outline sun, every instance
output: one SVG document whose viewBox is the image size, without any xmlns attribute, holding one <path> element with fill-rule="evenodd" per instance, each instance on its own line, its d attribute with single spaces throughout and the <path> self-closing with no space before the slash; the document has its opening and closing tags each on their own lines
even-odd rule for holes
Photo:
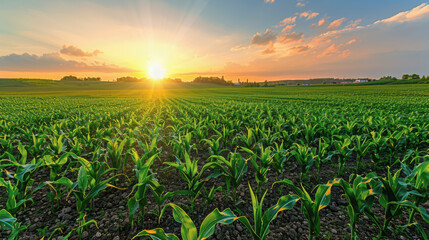
<svg viewBox="0 0 429 240">
<path fill-rule="evenodd" d="M 163 79 L 165 76 L 166 71 L 165 70 L 159 63 L 154 62 L 150 62 L 148 68 L 148 73 L 150 78 L 156 80 Z"/>
</svg>

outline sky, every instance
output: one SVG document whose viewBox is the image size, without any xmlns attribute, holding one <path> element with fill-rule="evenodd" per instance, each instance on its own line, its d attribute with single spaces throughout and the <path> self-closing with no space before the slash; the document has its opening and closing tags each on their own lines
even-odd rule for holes
<svg viewBox="0 0 429 240">
<path fill-rule="evenodd" d="M 0 5 L 0 78 L 40 78 L 59 79 L 67 74 L 82 77 L 100 77 L 104 80 L 112 80 L 122 76 L 149 77 L 150 67 L 154 64 L 165 71 L 167 77 L 191 80 L 197 76 L 222 76 L 235 82 L 239 79 L 253 81 L 318 78 L 322 77 L 353 78 L 367 77 L 374 78 L 390 75 L 398 77 L 405 73 L 429 74 L 429 2 L 413 0 L 191 0 L 76 0 L 72 1 L 60 0 L 1 0 Z"/>
</svg>

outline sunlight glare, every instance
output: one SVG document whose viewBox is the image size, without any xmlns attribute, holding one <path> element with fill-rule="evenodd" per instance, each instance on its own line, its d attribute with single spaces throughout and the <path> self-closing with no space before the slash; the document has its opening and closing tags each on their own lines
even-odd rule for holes
<svg viewBox="0 0 429 240">
<path fill-rule="evenodd" d="M 152 63 L 149 63 L 148 71 L 149 75 L 150 78 L 156 80 L 163 79 L 165 76 L 166 71 L 165 70 L 160 64 L 155 62 L 150 62 Z"/>
</svg>

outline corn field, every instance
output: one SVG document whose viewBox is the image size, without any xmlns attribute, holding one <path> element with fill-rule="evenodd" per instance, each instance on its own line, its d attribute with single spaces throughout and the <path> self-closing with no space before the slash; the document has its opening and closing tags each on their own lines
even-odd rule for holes
<svg viewBox="0 0 429 240">
<path fill-rule="evenodd" d="M 285 87 L 250 89 L 177 89 L 148 91 L 140 93 L 110 95 L 73 93 L 69 96 L 45 95 L 0 95 L 0 239 L 199 239 L 428 239 L 429 229 L 429 90 L 428 86 L 408 85 L 402 86 L 325 87 Z"/>
</svg>

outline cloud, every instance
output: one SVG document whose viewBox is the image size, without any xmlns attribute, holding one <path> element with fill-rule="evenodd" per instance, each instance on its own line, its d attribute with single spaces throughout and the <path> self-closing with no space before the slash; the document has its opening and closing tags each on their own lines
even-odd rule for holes
<svg viewBox="0 0 429 240">
<path fill-rule="evenodd" d="M 319 20 L 318 23 L 312 25 L 312 27 L 316 27 L 319 28 L 325 25 L 327 22 L 325 18 L 323 18 Z"/>
<path fill-rule="evenodd" d="M 98 50 L 96 50 L 92 52 L 85 52 L 81 49 L 72 45 L 69 46 L 63 45 L 60 51 L 62 54 L 75 57 L 89 57 L 96 56 L 102 52 Z"/>
<path fill-rule="evenodd" d="M 293 55 L 305 52 L 309 50 L 311 48 L 307 45 L 301 45 L 303 46 L 298 46 L 290 48 L 289 50 L 289 54 L 292 55 Z"/>
<path fill-rule="evenodd" d="M 282 32 L 288 32 L 292 30 L 296 25 L 297 24 L 292 24 L 294 25 L 289 25 L 285 26 L 282 30 Z"/>
<path fill-rule="evenodd" d="M 323 57 L 332 56 L 340 53 L 339 47 L 341 46 L 333 44 L 326 49 L 320 54 L 319 53 L 318 57 Z"/>
<path fill-rule="evenodd" d="M 257 33 L 252 37 L 251 44 L 256 45 L 266 45 L 270 43 L 275 42 L 277 35 L 275 32 L 270 29 L 266 29 L 266 30 L 262 36 L 259 32 Z"/>
<path fill-rule="evenodd" d="M 301 41 L 302 40 L 304 36 L 303 33 L 299 33 L 293 32 L 291 33 L 284 33 L 283 35 L 279 36 L 278 41 L 284 44 L 288 43 L 297 42 Z"/>
<path fill-rule="evenodd" d="M 358 19 L 354 21 L 351 21 L 349 25 L 348 24 L 346 28 L 353 28 L 357 26 L 358 24 L 359 26 L 359 24 L 362 20 L 363 19 Z"/>
<path fill-rule="evenodd" d="M 103 72 L 107 73 L 126 72 L 135 72 L 135 70 L 126 68 L 122 68 L 115 65 L 110 65 L 98 63 L 86 64 L 88 63 L 83 62 L 68 60 L 63 59 L 59 53 L 50 53 L 39 55 L 25 53 L 23 54 L 13 54 L 2 56 L 0 56 L 0 71 L 7 71 L 30 72 Z"/>
<path fill-rule="evenodd" d="M 391 23 L 396 22 L 400 23 L 414 21 L 422 19 L 429 19 L 429 3 L 424 3 L 408 11 L 401 12 L 389 18 L 382 20 L 376 22 L 376 24 L 381 22 L 386 23 Z"/>
<path fill-rule="evenodd" d="M 344 58 L 350 55 L 351 53 L 351 51 L 347 49 L 343 50 L 340 49 L 344 47 L 344 45 L 342 44 L 337 44 L 339 45 L 333 44 L 332 45 L 327 48 L 327 49 L 317 56 L 319 58 L 323 57 L 338 56 L 342 58 Z"/>
<path fill-rule="evenodd" d="M 273 42 L 270 42 L 266 49 L 261 52 L 262 55 L 267 55 L 275 53 L 274 45 Z"/>
<path fill-rule="evenodd" d="M 295 5 L 298 7 L 304 7 L 305 5 L 305 3 L 300 1 Z"/>
<path fill-rule="evenodd" d="M 264 0 L 266 4 L 267 3 L 274 3 L 276 1 L 274 0 Z"/>
<path fill-rule="evenodd" d="M 319 14 L 319 13 L 308 11 L 304 12 L 303 12 L 300 14 L 299 15 L 300 18 L 307 18 L 307 20 L 310 20 L 318 16 Z"/>
<path fill-rule="evenodd" d="M 293 16 L 295 17 L 289 17 L 282 20 L 279 25 L 275 26 L 277 27 L 286 26 L 284 25 L 292 24 L 296 22 L 297 16 Z"/>
<path fill-rule="evenodd" d="M 351 39 L 353 40 L 348 41 L 346 45 L 350 45 L 356 42 L 356 39 Z"/>
<path fill-rule="evenodd" d="M 242 45 L 238 45 L 238 46 L 233 47 L 229 50 L 234 51 L 239 51 L 249 48 L 247 47 Z"/>
<path fill-rule="evenodd" d="M 347 18 L 341 18 L 336 20 L 332 22 L 331 22 L 327 28 L 327 30 L 331 31 L 334 30 L 335 30 L 341 26 L 342 24 L 346 19 Z"/>
</svg>

